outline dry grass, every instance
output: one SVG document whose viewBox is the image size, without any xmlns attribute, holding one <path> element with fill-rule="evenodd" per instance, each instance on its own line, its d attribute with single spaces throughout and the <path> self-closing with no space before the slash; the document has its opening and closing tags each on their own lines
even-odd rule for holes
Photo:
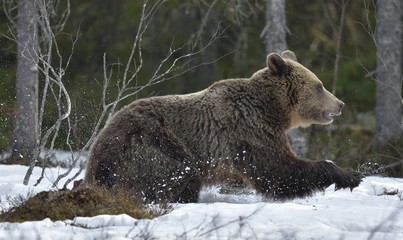
<svg viewBox="0 0 403 240">
<path fill-rule="evenodd" d="M 155 216 L 139 201 L 125 193 L 112 191 L 102 188 L 75 187 L 71 190 L 49 191 L 40 192 L 26 201 L 15 201 L 11 203 L 13 207 L 6 212 L 2 212 L 0 216 L 0 221 L 15 222 L 19 222 L 41 220 L 45 218 L 49 218 L 53 221 L 59 220 L 72 219 L 78 216 L 90 217 L 102 214 L 127 214 L 135 218 L 151 218 Z"/>
</svg>

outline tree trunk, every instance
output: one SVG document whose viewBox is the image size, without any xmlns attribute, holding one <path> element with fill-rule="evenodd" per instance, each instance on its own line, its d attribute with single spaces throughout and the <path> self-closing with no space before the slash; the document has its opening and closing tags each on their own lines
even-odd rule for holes
<svg viewBox="0 0 403 240">
<path fill-rule="evenodd" d="M 402 102 L 401 98 L 402 78 L 401 70 L 402 52 L 402 31 L 401 27 L 402 5 L 402 0 L 390 0 L 386 1 L 377 1 L 377 25 L 376 32 L 377 54 L 376 108 L 376 134 L 385 140 L 389 140 L 402 135 Z"/>
<path fill-rule="evenodd" d="M 37 68 L 38 58 L 37 54 L 38 44 L 38 33 L 37 29 L 38 13 L 36 6 L 36 1 L 30 0 L 18 0 L 18 7 L 17 32 L 17 62 L 16 85 L 16 119 L 13 145 L 12 152 L 11 162 L 22 162 L 31 161 L 32 156 L 38 136 L 37 102 L 38 100 L 38 72 Z"/>
<path fill-rule="evenodd" d="M 266 0 L 266 25 L 262 33 L 264 35 L 266 43 L 266 53 L 276 52 L 280 53 L 287 49 L 286 38 L 286 27 L 285 4 L 285 0 Z"/>
</svg>

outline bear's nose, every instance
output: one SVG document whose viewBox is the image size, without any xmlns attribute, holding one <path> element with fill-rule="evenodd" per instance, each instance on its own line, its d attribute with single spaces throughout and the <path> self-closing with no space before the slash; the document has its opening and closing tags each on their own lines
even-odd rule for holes
<svg viewBox="0 0 403 240">
<path fill-rule="evenodd" d="M 344 102 L 340 102 L 340 110 L 342 110 L 344 108 L 345 104 Z"/>
</svg>

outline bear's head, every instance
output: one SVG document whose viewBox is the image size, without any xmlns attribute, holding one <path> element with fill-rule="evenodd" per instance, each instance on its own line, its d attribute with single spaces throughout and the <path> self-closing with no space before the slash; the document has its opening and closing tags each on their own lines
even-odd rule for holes
<svg viewBox="0 0 403 240">
<path fill-rule="evenodd" d="M 312 124 L 330 124 L 335 116 L 339 116 L 344 105 L 344 103 L 337 98 L 331 93 L 325 89 L 322 83 L 315 74 L 299 63 L 294 53 L 287 50 L 280 55 L 276 53 L 269 54 L 267 58 L 267 70 L 269 71 L 269 75 L 277 79 L 277 81 L 287 81 L 289 97 L 289 106 L 291 106 L 290 117 L 290 124 L 289 129 L 300 127 L 306 127 Z"/>
</svg>

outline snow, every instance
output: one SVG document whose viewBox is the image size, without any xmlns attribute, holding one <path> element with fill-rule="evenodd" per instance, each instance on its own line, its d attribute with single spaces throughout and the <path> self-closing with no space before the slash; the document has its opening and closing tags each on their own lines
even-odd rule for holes
<svg viewBox="0 0 403 240">
<path fill-rule="evenodd" d="M 365 178 L 362 184 L 351 192 L 347 190 L 334 191 L 334 186 L 330 186 L 324 193 L 319 193 L 312 197 L 284 202 L 270 202 L 252 191 L 239 195 L 227 195 L 219 193 L 219 188 L 214 186 L 205 188 L 201 194 L 199 203 L 185 204 L 172 204 L 172 209 L 166 214 L 151 220 L 145 219 L 135 219 L 125 214 L 117 215 L 101 215 L 94 217 L 77 217 L 73 219 L 53 222 L 49 219 L 20 223 L 0 222 L 0 239 L 134 239 L 355 239 L 403 239 L 403 179 L 395 178 L 386 178 L 374 176 Z M 1 207 L 7 208 L 6 199 L 20 194 L 24 196 L 51 189 L 52 184 L 59 174 L 67 170 L 59 168 L 47 169 L 44 180 L 37 186 L 33 186 L 40 175 L 41 168 L 35 168 L 29 186 L 21 184 L 28 167 L 16 165 L 0 165 L 0 187 Z M 79 170 L 75 168 L 70 175 L 71 177 Z M 59 187 L 63 186 L 64 181 L 60 181 Z"/>
</svg>

